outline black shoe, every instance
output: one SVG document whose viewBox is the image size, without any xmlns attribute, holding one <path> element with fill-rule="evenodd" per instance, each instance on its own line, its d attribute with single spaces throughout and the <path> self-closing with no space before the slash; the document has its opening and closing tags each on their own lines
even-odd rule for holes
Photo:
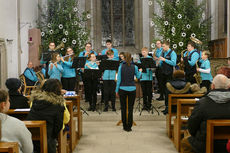
<svg viewBox="0 0 230 153">
<path fill-rule="evenodd" d="M 160 97 L 155 100 L 161 101 L 165 99 L 162 97 Z"/>
<path fill-rule="evenodd" d="M 93 111 L 93 112 L 97 109 L 94 108 L 93 107 L 91 111 Z"/>
<path fill-rule="evenodd" d="M 133 129 L 129 128 L 125 130 L 128 132 L 131 132 L 132 130 Z"/>
<path fill-rule="evenodd" d="M 92 108 L 90 107 L 89 106 L 88 111 L 92 111 Z"/>
<path fill-rule="evenodd" d="M 116 111 L 116 108 L 112 108 L 112 111 Z"/>
<path fill-rule="evenodd" d="M 108 108 L 104 108 L 103 112 L 104 110 L 104 112 L 108 112 Z"/>
</svg>

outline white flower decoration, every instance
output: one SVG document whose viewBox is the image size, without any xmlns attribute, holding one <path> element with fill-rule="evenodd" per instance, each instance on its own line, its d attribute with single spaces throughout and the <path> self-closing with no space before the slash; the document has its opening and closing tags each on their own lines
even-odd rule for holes
<svg viewBox="0 0 230 153">
<path fill-rule="evenodd" d="M 81 33 L 84 35 L 86 35 L 86 32 Z"/>
<path fill-rule="evenodd" d="M 192 32 L 191 37 L 196 37 L 196 35 L 197 34 L 193 33 Z"/>
<path fill-rule="evenodd" d="M 72 40 L 72 44 L 76 45 L 74 44 L 76 44 L 76 40 Z"/>
<path fill-rule="evenodd" d="M 148 4 L 150 6 L 153 4 L 152 1 L 149 1 Z"/>
<path fill-rule="evenodd" d="M 92 15 L 88 14 L 87 17 L 89 19 L 92 17 L 90 16 Z"/>
<path fill-rule="evenodd" d="M 168 38 L 169 39 L 165 39 L 169 42 L 172 41 Z"/>
<path fill-rule="evenodd" d="M 181 47 L 185 44 L 183 42 L 179 42 L 179 46 Z"/>
<path fill-rule="evenodd" d="M 62 40 L 63 43 L 66 43 L 67 41 L 66 37 L 65 39 L 64 37 Z"/>
<path fill-rule="evenodd" d="M 49 33 L 52 34 L 53 34 L 53 30 L 50 30 Z"/>
<path fill-rule="evenodd" d="M 190 26 L 192 25 L 188 24 L 186 25 L 187 29 L 190 29 L 192 27 Z"/>
<path fill-rule="evenodd" d="M 161 2 L 161 3 L 162 8 L 165 4 L 164 2 Z"/>
<path fill-rule="evenodd" d="M 61 24 L 59 24 L 59 29 L 63 29 L 63 25 Z"/>
<path fill-rule="evenodd" d="M 61 48 L 61 50 L 64 50 L 64 48 Z"/>
<path fill-rule="evenodd" d="M 78 10 L 78 8 L 76 7 L 74 7 L 74 12 L 77 12 Z"/>
<path fill-rule="evenodd" d="M 155 43 L 152 43 L 151 46 L 151 48 L 155 48 Z"/>
<path fill-rule="evenodd" d="M 173 48 L 176 49 L 177 48 L 177 44 L 173 44 Z"/>
<path fill-rule="evenodd" d="M 181 0 L 176 0 L 176 5 L 179 5 L 180 1 Z"/>
<path fill-rule="evenodd" d="M 186 33 L 184 31 L 181 35 L 182 37 L 186 37 Z"/>
<path fill-rule="evenodd" d="M 177 17 L 179 18 L 177 19 L 179 19 L 183 18 L 182 17 L 181 13 L 180 15 L 179 13 Z"/>
<path fill-rule="evenodd" d="M 45 32 L 41 32 L 41 35 L 42 37 L 45 36 Z"/>
<path fill-rule="evenodd" d="M 50 29 L 51 25 L 49 22 L 47 25 Z"/>
<path fill-rule="evenodd" d="M 174 37 L 176 33 L 174 32 L 172 32 L 172 34 Z"/>
<path fill-rule="evenodd" d="M 164 21 L 164 24 L 167 25 L 169 24 L 168 21 Z"/>
<path fill-rule="evenodd" d="M 74 21 L 74 25 L 77 25 L 79 23 L 76 21 Z"/>
<path fill-rule="evenodd" d="M 205 13 L 202 13 L 202 18 L 205 19 L 205 15 L 206 17 Z"/>
<path fill-rule="evenodd" d="M 65 35 L 68 35 L 68 31 L 65 31 Z"/>
<path fill-rule="evenodd" d="M 150 21 L 150 26 L 153 27 L 154 26 L 154 22 L 152 21 Z"/>
<path fill-rule="evenodd" d="M 175 32 L 176 28 L 175 30 L 175 27 L 172 27 L 171 31 L 174 32 Z"/>
</svg>

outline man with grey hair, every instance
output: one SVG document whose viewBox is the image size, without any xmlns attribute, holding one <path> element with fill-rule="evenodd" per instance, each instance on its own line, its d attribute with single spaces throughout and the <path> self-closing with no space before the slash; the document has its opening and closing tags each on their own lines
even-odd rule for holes
<svg viewBox="0 0 230 153">
<path fill-rule="evenodd" d="M 211 91 L 206 95 L 199 100 L 194 108 L 194 109 L 188 121 L 188 130 L 191 135 L 186 137 L 182 140 L 182 152 L 185 153 L 196 153 L 194 152 L 205 153 L 206 151 L 206 121 L 210 119 L 230 119 L 230 91 L 228 90 L 230 86 L 230 81 L 225 75 L 219 74 L 218 73 L 213 80 L 211 87 Z M 227 142 L 215 142 L 214 152 L 218 152 L 219 153 L 223 151 L 224 152 L 226 151 L 225 146 Z"/>
</svg>

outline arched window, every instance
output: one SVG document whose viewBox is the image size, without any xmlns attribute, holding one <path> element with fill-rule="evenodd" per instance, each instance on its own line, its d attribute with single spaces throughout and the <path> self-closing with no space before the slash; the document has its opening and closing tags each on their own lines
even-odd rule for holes
<svg viewBox="0 0 230 153">
<path fill-rule="evenodd" d="M 102 46 L 105 46 L 106 42 L 107 39 L 111 39 L 113 42 L 114 46 L 119 46 L 123 47 L 128 46 L 134 46 L 135 39 L 134 26 L 134 0 L 102 0 L 101 3 L 101 21 L 102 25 L 101 28 L 102 36 L 101 34 L 102 40 Z"/>
</svg>

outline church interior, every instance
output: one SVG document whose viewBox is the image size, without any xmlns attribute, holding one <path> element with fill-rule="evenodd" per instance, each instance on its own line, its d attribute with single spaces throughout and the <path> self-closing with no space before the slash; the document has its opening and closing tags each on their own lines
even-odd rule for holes
<svg viewBox="0 0 230 153">
<path fill-rule="evenodd" d="M 0 152 L 17 153 L 92 153 L 178 153 L 230 153 L 230 1 L 226 0 L 0 0 L 0 123 Z M 15 129 L 12 128 L 11 121 L 15 123 Z"/>
</svg>

